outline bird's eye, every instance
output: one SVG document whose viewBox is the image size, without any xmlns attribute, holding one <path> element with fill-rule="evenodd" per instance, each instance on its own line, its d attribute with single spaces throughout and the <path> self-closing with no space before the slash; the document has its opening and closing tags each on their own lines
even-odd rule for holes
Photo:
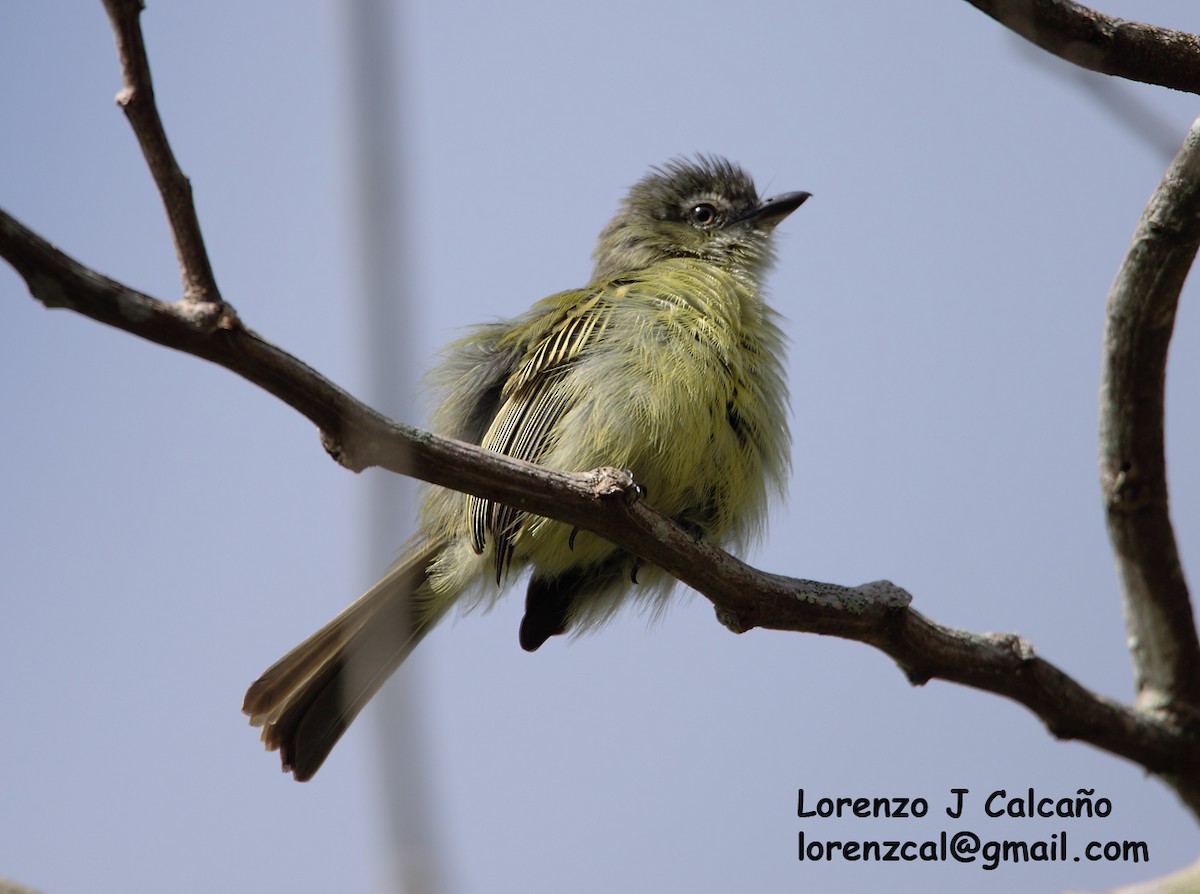
<svg viewBox="0 0 1200 894">
<path fill-rule="evenodd" d="M 715 222 L 717 215 L 717 210 L 712 204 L 706 203 L 701 203 L 691 208 L 687 216 L 690 223 L 699 226 L 708 226 Z"/>
</svg>

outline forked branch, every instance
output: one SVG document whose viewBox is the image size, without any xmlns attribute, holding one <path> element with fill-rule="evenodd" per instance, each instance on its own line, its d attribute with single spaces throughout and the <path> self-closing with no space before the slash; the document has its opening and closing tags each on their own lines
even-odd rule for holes
<svg viewBox="0 0 1200 894">
<path fill-rule="evenodd" d="M 1015 635 L 976 634 L 939 625 L 910 608 L 908 593 L 885 581 L 851 587 L 793 579 L 753 569 L 726 553 L 694 541 L 685 531 L 638 500 L 630 475 L 614 469 L 572 474 L 535 466 L 388 420 L 285 351 L 245 327 L 216 292 L 187 183 L 170 153 L 154 103 L 137 18 L 137 0 L 105 0 L 114 24 L 130 96 L 126 108 L 167 207 L 184 277 L 184 299 L 172 305 L 126 287 L 80 264 L 0 210 L 0 252 L 25 280 L 31 294 L 49 307 L 67 308 L 132 334 L 214 362 L 246 378 L 296 408 L 320 429 L 325 447 L 346 467 L 357 470 L 373 465 L 497 501 L 589 530 L 660 566 L 711 599 L 723 624 L 738 632 L 758 627 L 833 635 L 873 645 L 895 659 L 913 683 L 939 678 L 1003 695 L 1028 707 L 1060 738 L 1075 738 L 1136 762 L 1167 779 L 1200 816 L 1200 731 L 1192 717 L 1153 708 L 1125 706 L 1091 692 L 1052 664 L 1035 655 L 1031 645 Z M 138 106 L 138 93 L 151 99 Z"/>
<path fill-rule="evenodd" d="M 908 607 L 909 595 L 886 581 L 852 587 L 789 578 L 755 570 L 725 552 L 694 542 L 687 532 L 637 499 L 631 477 L 617 470 L 568 473 L 535 466 L 386 419 L 283 350 L 237 323 L 213 326 L 190 315 L 185 307 L 163 303 L 104 277 L 63 254 L 9 216 L 0 211 L 0 252 L 24 277 L 32 294 L 51 307 L 65 307 L 139 336 L 217 363 L 270 391 L 307 416 L 323 431 L 326 447 L 351 469 L 377 466 L 501 502 L 593 531 L 668 571 L 712 600 L 723 623 L 738 632 L 757 627 L 832 635 L 868 643 L 892 656 L 915 684 L 937 677 L 1006 696 L 1032 709 L 1059 738 L 1075 738 L 1134 761 L 1169 779 L 1200 814 L 1200 737 L 1194 727 L 1166 714 L 1124 706 L 1093 693 L 1036 654 L 1028 643 L 1014 635 L 976 634 L 941 626 Z"/>
</svg>

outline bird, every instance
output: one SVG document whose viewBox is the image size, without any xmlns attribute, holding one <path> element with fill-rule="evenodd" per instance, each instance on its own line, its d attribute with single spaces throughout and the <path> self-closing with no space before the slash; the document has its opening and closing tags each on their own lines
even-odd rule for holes
<svg viewBox="0 0 1200 894">
<path fill-rule="evenodd" d="M 440 400 L 430 419 L 433 432 L 567 472 L 608 466 L 629 469 L 649 505 L 686 528 L 698 541 L 743 550 L 762 530 L 770 497 L 782 494 L 791 463 L 784 358 L 786 343 L 778 315 L 765 301 L 763 280 L 774 263 L 774 228 L 811 196 L 809 192 L 789 192 L 763 199 L 744 169 L 717 155 L 675 157 L 634 183 L 598 239 L 588 285 L 551 295 L 511 320 L 480 324 L 446 348 L 427 381 Z M 518 644 L 532 653 L 552 637 L 604 625 L 625 602 L 661 611 L 675 582 L 668 574 L 597 535 L 481 498 L 431 486 L 425 491 L 416 534 L 379 581 L 326 625 L 271 666 L 248 688 L 243 706 L 269 750 L 279 749 L 283 769 L 304 782 L 316 773 L 346 729 L 382 684 L 451 608 L 489 606 L 526 570 L 529 576 Z"/>
</svg>

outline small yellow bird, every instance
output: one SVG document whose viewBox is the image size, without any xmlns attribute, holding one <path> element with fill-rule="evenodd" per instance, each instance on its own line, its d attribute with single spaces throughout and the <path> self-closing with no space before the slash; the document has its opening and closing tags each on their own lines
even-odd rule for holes
<svg viewBox="0 0 1200 894">
<path fill-rule="evenodd" d="M 433 431 L 515 457 L 571 472 L 611 466 L 630 469 L 653 507 L 715 545 L 743 548 L 764 522 L 769 491 L 781 491 L 789 466 L 786 387 L 782 367 L 784 337 L 763 298 L 762 279 L 773 262 L 772 235 L 775 226 L 810 197 L 802 191 L 761 200 L 749 175 L 724 159 L 704 155 L 671 161 L 634 185 L 598 240 L 591 284 L 545 298 L 515 320 L 481 325 L 449 347 L 430 380 L 443 397 L 432 419 Z M 380 581 L 336 618 L 268 669 L 247 691 L 243 709 L 298 781 L 311 778 L 364 705 L 425 635 L 457 602 L 472 607 L 493 601 L 520 570 L 532 569 L 518 641 L 531 652 L 553 635 L 599 626 L 627 599 L 660 606 L 675 582 L 666 573 L 595 535 L 475 497 L 432 486 L 425 495 L 418 533 Z"/>
</svg>

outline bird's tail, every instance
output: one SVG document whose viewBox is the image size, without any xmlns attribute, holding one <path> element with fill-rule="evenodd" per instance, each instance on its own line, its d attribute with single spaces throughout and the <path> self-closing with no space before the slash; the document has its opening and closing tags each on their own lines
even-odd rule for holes
<svg viewBox="0 0 1200 894">
<path fill-rule="evenodd" d="M 326 625 L 270 667 L 249 687 L 242 707 L 253 725 L 262 727 L 262 738 L 269 750 L 279 749 L 284 770 L 291 771 L 297 781 L 311 779 L 360 710 L 446 611 L 447 605 L 421 605 L 412 597 L 427 579 L 428 568 L 445 543 L 422 543 L 399 559 L 378 583 Z"/>
</svg>

